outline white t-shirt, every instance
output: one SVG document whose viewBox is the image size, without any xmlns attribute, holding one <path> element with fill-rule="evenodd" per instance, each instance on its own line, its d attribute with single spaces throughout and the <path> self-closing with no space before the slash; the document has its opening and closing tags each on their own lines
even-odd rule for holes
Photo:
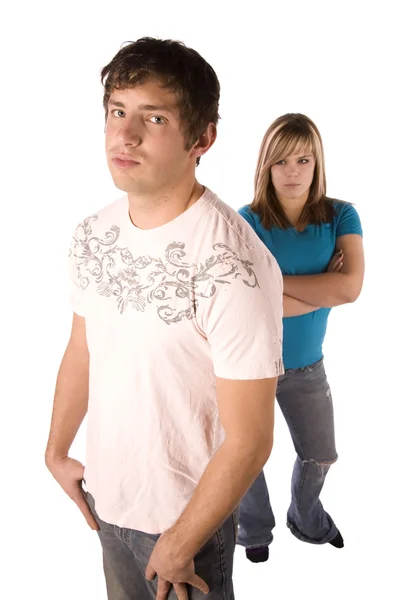
<svg viewBox="0 0 400 600">
<path fill-rule="evenodd" d="M 130 221 L 128 200 L 125 196 L 84 221 L 76 228 L 70 251 L 70 271 L 73 282 L 72 301 L 74 311 L 85 318 L 90 361 L 89 397 L 85 478 L 88 490 L 94 496 L 99 517 L 109 523 L 154 534 L 163 532 L 174 524 L 187 505 L 205 469 L 225 437 L 218 415 L 215 377 L 244 380 L 274 377 L 282 374 L 282 276 L 275 259 L 242 217 L 207 189 L 202 197 L 185 212 L 169 223 L 151 230 L 139 230 Z"/>
</svg>

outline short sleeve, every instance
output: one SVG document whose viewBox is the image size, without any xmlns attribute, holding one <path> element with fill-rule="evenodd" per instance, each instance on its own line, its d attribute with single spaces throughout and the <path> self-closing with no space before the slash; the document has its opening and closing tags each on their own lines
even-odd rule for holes
<svg viewBox="0 0 400 600">
<path fill-rule="evenodd" d="M 281 271 L 276 261 L 267 249 L 257 247 L 253 250 L 246 252 L 246 257 L 239 257 L 237 253 L 228 256 L 219 276 L 209 283 L 207 291 L 199 309 L 201 326 L 210 346 L 215 375 L 222 378 L 241 380 L 270 378 L 283 374 L 282 346 L 283 288 Z"/>
<path fill-rule="evenodd" d="M 85 280 L 82 276 L 81 269 L 81 264 L 83 259 L 82 252 L 82 246 L 79 237 L 79 226 L 72 237 L 68 255 L 68 265 L 70 280 L 71 291 L 70 294 L 70 300 L 73 311 L 80 316 L 85 317 L 86 312 L 85 305 L 85 295 L 84 291 L 85 287 Z"/>
<path fill-rule="evenodd" d="M 336 237 L 351 234 L 357 234 L 362 236 L 363 234 L 360 218 L 357 211 L 352 204 L 346 203 L 340 204 L 340 211 L 337 218 L 338 218 L 337 224 Z M 335 208 L 338 209 L 338 206 Z"/>
</svg>

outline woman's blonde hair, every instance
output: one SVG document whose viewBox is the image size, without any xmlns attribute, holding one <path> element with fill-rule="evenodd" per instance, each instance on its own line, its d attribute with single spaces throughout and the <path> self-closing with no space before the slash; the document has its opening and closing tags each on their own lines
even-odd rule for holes
<svg viewBox="0 0 400 600">
<path fill-rule="evenodd" d="M 288 113 L 275 120 L 266 132 L 261 145 L 255 177 L 255 192 L 254 199 L 250 207 L 252 211 L 258 214 L 264 227 L 269 230 L 274 226 L 281 228 L 288 228 L 294 226 L 288 219 L 278 198 L 271 179 L 271 167 L 279 161 L 290 155 L 305 151 L 314 155 L 315 161 L 314 177 L 310 188 L 308 198 L 299 219 L 299 224 L 319 224 L 332 221 L 335 214 L 333 200 L 326 197 L 326 182 L 323 146 L 321 136 L 315 124 L 306 115 Z"/>
</svg>

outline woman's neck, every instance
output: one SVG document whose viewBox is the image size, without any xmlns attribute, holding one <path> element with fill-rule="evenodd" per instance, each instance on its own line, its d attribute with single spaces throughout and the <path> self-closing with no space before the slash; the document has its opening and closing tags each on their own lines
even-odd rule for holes
<svg viewBox="0 0 400 600">
<path fill-rule="evenodd" d="M 299 226 L 302 228 L 304 228 L 306 224 L 300 222 L 300 217 L 302 213 L 304 207 L 308 198 L 308 192 L 297 198 L 289 198 L 278 195 L 278 198 L 281 204 L 287 218 L 292 225 L 297 228 Z"/>
</svg>

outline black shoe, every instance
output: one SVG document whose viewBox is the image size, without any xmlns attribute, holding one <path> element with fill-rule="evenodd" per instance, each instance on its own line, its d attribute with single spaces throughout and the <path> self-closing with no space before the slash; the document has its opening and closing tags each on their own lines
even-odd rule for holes
<svg viewBox="0 0 400 600">
<path fill-rule="evenodd" d="M 335 538 L 329 542 L 331 545 L 337 548 L 343 548 L 344 546 L 344 541 L 342 536 L 340 532 L 338 532 Z"/>
<path fill-rule="evenodd" d="M 250 561 L 254 563 L 265 562 L 268 560 L 269 556 L 269 547 L 267 546 L 261 546 L 263 547 L 251 548 L 246 548 L 246 556 Z"/>
</svg>

